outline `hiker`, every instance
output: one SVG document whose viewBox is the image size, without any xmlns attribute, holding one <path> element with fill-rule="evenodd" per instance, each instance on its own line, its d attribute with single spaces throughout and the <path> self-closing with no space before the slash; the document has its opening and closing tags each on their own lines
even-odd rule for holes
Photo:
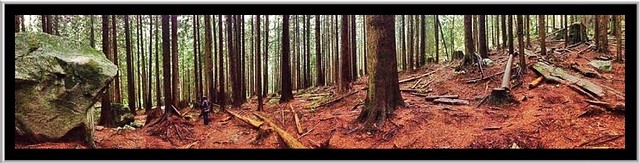
<svg viewBox="0 0 640 163">
<path fill-rule="evenodd" d="M 206 96 L 204 96 L 203 95 L 202 100 L 200 104 L 200 108 L 201 106 L 202 108 L 201 116 L 202 114 L 204 118 L 204 124 L 207 125 L 208 125 L 209 121 L 209 115 L 210 109 L 209 102 Z"/>
</svg>

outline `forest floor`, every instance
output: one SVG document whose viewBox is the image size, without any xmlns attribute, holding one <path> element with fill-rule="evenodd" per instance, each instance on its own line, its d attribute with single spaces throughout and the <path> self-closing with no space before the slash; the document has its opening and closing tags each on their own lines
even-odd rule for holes
<svg viewBox="0 0 640 163">
<path fill-rule="evenodd" d="M 424 78 L 400 84 L 400 89 L 409 89 L 420 80 L 415 89 L 431 90 L 430 95 L 459 95 L 459 99 L 469 100 L 470 105 L 455 105 L 435 104 L 409 92 L 401 92 L 406 105 L 395 110 L 393 116 L 382 128 L 379 132 L 369 133 L 353 129 L 357 126 L 354 122 L 362 108 L 361 104 L 366 97 L 366 77 L 359 78 L 352 86 L 357 92 L 334 103 L 313 109 L 309 108 L 328 99 L 342 96 L 333 94 L 333 87 L 312 88 L 296 93 L 293 101 L 281 104 L 277 103 L 277 98 L 265 100 L 265 110 L 261 112 L 307 147 L 317 148 L 321 144 L 328 142 L 327 148 L 517 148 L 625 148 L 625 115 L 608 112 L 602 112 L 586 116 L 580 116 L 588 110 L 587 98 L 563 84 L 546 82 L 532 89 L 528 88 L 529 83 L 539 76 L 534 70 L 528 67 L 520 85 L 515 78 L 511 93 L 519 102 L 502 107 L 491 106 L 486 102 L 476 107 L 492 89 L 499 86 L 502 74 L 476 83 L 465 84 L 467 80 L 479 78 L 480 72 L 475 69 L 468 69 L 466 73 L 460 74 L 454 73 L 454 67 L 458 65 L 459 60 L 452 63 L 430 64 L 418 70 L 400 73 L 400 80 L 432 72 Z M 95 139 L 99 148 L 287 148 L 276 132 L 262 132 L 241 120 L 225 113 L 217 113 L 212 116 L 210 125 L 206 127 L 200 117 L 190 121 L 194 126 L 194 139 L 172 143 L 155 136 L 150 136 L 147 127 L 131 130 L 116 131 L 108 127 L 96 132 Z M 577 53 L 589 47 L 586 43 L 572 48 L 567 52 L 554 54 L 556 60 L 555 65 L 576 76 L 601 85 L 609 86 L 620 92 L 625 93 L 625 64 L 614 63 L 612 72 L 600 72 L 605 78 L 587 78 L 570 69 L 568 63 L 575 62 L 586 67 L 589 61 L 601 55 L 588 49 L 582 54 Z M 496 65 L 489 67 L 485 67 L 484 74 L 489 75 L 503 71 L 508 58 L 505 50 L 495 50 L 490 52 L 490 57 Z M 79 142 L 57 142 L 30 145 L 16 144 L 16 148 L 87 148 Z M 234 112 L 249 117 L 256 107 L 255 96 L 240 108 L 232 108 Z M 301 125 L 304 130 L 302 135 L 297 132 L 292 109 L 299 115 Z M 624 102 L 624 100 L 608 92 L 603 101 L 612 102 Z M 136 121 L 144 122 L 145 114 L 139 111 Z M 548 46 L 562 48 L 564 43 L 549 43 Z M 527 65 L 535 63 L 539 58 L 527 58 Z M 611 44 L 611 54 L 615 54 L 615 44 Z M 197 118 L 199 111 L 190 111 Z M 255 141 L 259 137 L 265 138 L 261 141 Z M 317 94 L 331 94 L 326 97 Z"/>
</svg>

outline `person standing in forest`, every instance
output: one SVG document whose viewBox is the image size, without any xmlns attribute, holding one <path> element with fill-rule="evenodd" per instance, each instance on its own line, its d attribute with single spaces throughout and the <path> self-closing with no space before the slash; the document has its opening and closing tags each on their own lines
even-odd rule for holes
<svg viewBox="0 0 640 163">
<path fill-rule="evenodd" d="M 202 117 L 203 115 L 204 120 L 204 124 L 207 125 L 209 124 L 209 118 L 210 108 L 209 101 L 206 96 L 203 96 L 199 106 L 200 106 L 202 110 L 201 113 Z"/>
</svg>

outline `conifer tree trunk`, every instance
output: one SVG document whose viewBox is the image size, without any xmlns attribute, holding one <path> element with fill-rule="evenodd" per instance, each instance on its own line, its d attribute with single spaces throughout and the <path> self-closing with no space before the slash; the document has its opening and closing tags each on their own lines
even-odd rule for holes
<svg viewBox="0 0 640 163">
<path fill-rule="evenodd" d="M 265 15 L 265 25 L 264 32 L 265 30 L 264 43 L 265 41 L 264 49 L 264 53 L 265 59 L 264 57 L 264 62 L 263 81 L 263 86 L 262 95 L 265 96 L 268 94 L 268 88 L 269 82 L 268 78 L 269 66 L 268 61 L 270 57 L 268 52 L 269 46 L 269 15 Z"/>
<path fill-rule="evenodd" d="M 620 63 L 623 63 L 622 51 L 622 47 L 621 28 L 621 23 L 620 25 L 622 15 L 613 15 L 614 22 L 614 26 L 616 41 L 616 61 Z"/>
<path fill-rule="evenodd" d="M 366 27 L 368 40 L 368 45 L 366 49 L 369 51 L 368 61 L 373 65 L 368 67 L 370 77 L 368 79 L 368 89 L 364 107 L 356 120 L 364 124 L 364 129 L 369 131 L 381 129 L 387 118 L 391 116 L 394 110 L 397 106 L 403 106 L 404 102 L 400 94 L 398 80 L 395 38 L 395 16 L 391 15 L 367 15 L 365 19 L 368 19 Z"/>
<path fill-rule="evenodd" d="M 506 15 L 501 15 L 501 22 L 502 38 L 502 49 L 506 48 L 508 44 L 507 41 L 507 36 L 508 36 L 507 34 Z"/>
<path fill-rule="evenodd" d="M 171 82 L 172 86 L 172 93 L 170 94 L 172 97 L 172 104 L 177 108 L 180 101 L 180 96 L 179 96 L 181 91 L 179 87 L 180 83 L 179 66 L 178 62 L 179 58 L 178 53 L 178 39 L 177 34 L 178 28 L 177 15 L 172 15 L 171 18 L 171 48 L 172 52 L 171 57 L 172 61 L 171 69 L 172 67 L 172 73 L 171 71 L 172 78 Z"/>
<path fill-rule="evenodd" d="M 260 35 L 261 37 L 260 30 L 260 15 L 258 15 L 257 14 L 254 28 L 255 32 L 255 38 L 254 40 L 256 44 L 255 50 L 256 48 L 255 55 L 255 66 L 256 70 L 255 81 L 256 88 L 255 86 L 255 91 L 258 97 L 258 102 L 257 100 L 258 106 L 257 111 L 261 111 L 263 110 L 263 106 L 262 102 L 263 98 L 263 94 L 261 93 L 262 89 L 261 84 L 262 86 L 261 76 L 262 78 L 261 71 L 261 67 L 262 69 L 261 62 L 262 62 L 261 58 L 260 49 L 261 42 Z"/>
<path fill-rule="evenodd" d="M 173 95 L 171 95 L 172 91 L 171 72 L 172 71 L 171 64 L 172 57 L 170 37 L 170 25 L 169 21 L 172 16 L 168 15 L 162 15 L 162 38 L 163 60 L 163 76 L 164 82 L 163 80 L 165 99 L 164 97 L 165 112 L 163 116 L 165 118 L 175 114 L 172 108 L 173 104 L 173 98 L 172 100 Z"/>
<path fill-rule="evenodd" d="M 152 51 L 153 39 L 152 40 L 153 32 L 152 30 L 153 26 L 153 19 L 151 15 L 149 17 L 150 22 L 149 33 L 149 47 L 148 52 L 149 59 L 148 66 L 148 70 L 144 70 L 148 72 L 147 79 L 145 83 L 147 86 L 147 91 L 146 89 L 147 95 L 145 101 L 145 108 L 150 109 L 151 109 L 152 105 L 152 78 L 153 66 L 152 68 L 153 55 Z"/>
<path fill-rule="evenodd" d="M 424 19 L 425 21 L 425 15 L 420 15 L 420 22 L 419 20 L 420 26 L 420 40 L 422 40 L 418 42 L 419 44 L 420 51 L 418 55 L 418 62 L 419 62 L 417 67 L 420 67 L 424 65 L 425 63 L 424 59 L 426 46 L 425 42 L 426 34 L 426 29 Z"/>
<path fill-rule="evenodd" d="M 408 41 L 408 47 L 407 47 L 409 50 L 407 58 L 408 59 L 407 62 L 408 70 L 413 70 L 414 56 L 414 33 L 414 20 L 415 20 L 413 15 L 410 15 L 409 17 L 407 43 Z"/>
<path fill-rule="evenodd" d="M 199 49 L 198 51 L 199 45 L 199 33 L 198 29 L 199 17 L 198 15 L 193 15 L 194 20 L 193 25 L 193 34 L 194 42 L 193 46 L 194 52 L 194 60 L 193 58 L 194 64 L 194 72 L 195 96 L 196 100 L 198 100 L 202 99 L 202 95 L 201 91 L 202 89 L 206 94 L 210 90 L 206 90 L 205 92 L 201 86 L 200 87 L 201 80 L 199 79 L 200 75 L 200 71 L 199 70 L 201 66 L 198 62 L 200 60 L 198 55 Z M 209 50 L 210 49 L 205 49 L 205 51 Z M 207 14 L 205 17 L 209 17 Z"/>
<path fill-rule="evenodd" d="M 130 31 L 129 16 L 125 14 L 124 18 L 125 24 L 125 38 L 127 70 L 127 95 L 128 99 L 127 101 L 129 109 L 135 114 L 136 99 L 135 98 L 135 85 L 133 67 L 133 61 L 131 49 L 131 40 Z"/>
<path fill-rule="evenodd" d="M 112 127 L 113 126 L 112 122 L 113 116 L 111 110 L 111 100 L 109 88 L 106 88 L 102 94 L 101 107 L 101 112 L 100 116 L 99 125 L 108 126 Z M 109 46 L 109 16 L 107 15 L 102 15 L 102 49 L 107 59 L 112 60 L 110 55 Z M 110 87 L 110 83 L 109 85 L 108 83 L 106 87 Z"/>
<path fill-rule="evenodd" d="M 546 31 L 545 20 L 545 16 L 543 15 L 538 15 L 538 20 L 539 18 L 538 25 L 538 32 L 540 45 L 541 51 L 541 55 L 546 55 Z"/>
<path fill-rule="evenodd" d="M 526 47 L 531 47 L 530 34 L 530 16 L 528 15 L 526 15 L 525 24 L 526 22 L 526 31 L 525 29 L 526 37 Z"/>
<path fill-rule="evenodd" d="M 322 61 L 323 55 L 321 54 L 320 39 L 321 39 L 320 34 L 320 15 L 315 15 L 315 33 L 316 61 L 316 76 L 317 74 L 316 86 L 323 86 L 325 85 L 324 80 L 325 80 L 323 70 L 324 69 L 322 65 L 323 65 Z"/>
<path fill-rule="evenodd" d="M 350 28 L 351 38 L 350 36 L 351 42 L 350 46 L 351 54 L 351 60 L 352 74 L 350 78 L 352 82 L 355 82 L 358 76 L 357 65 L 357 45 L 356 38 L 357 34 L 356 25 L 356 19 L 355 15 L 351 15 L 350 18 Z"/>
<path fill-rule="evenodd" d="M 480 56 L 483 58 L 488 58 L 488 52 L 486 34 L 486 19 L 485 21 L 486 17 L 485 15 L 478 15 L 479 19 L 479 31 L 478 29 L 479 35 L 479 47 L 478 45 Z"/>
<path fill-rule="evenodd" d="M 113 63 L 119 67 L 119 62 L 117 40 L 117 25 L 116 23 L 117 19 L 116 15 L 112 15 L 111 24 L 112 28 L 112 35 L 111 39 L 112 43 L 113 59 Z M 121 97 L 120 78 L 120 69 L 118 69 L 118 72 L 114 78 L 114 85 L 115 89 L 114 98 L 114 102 L 118 103 L 122 103 Z"/>
<path fill-rule="evenodd" d="M 205 76 L 205 83 L 204 85 L 208 88 L 201 88 L 207 90 L 202 92 L 207 92 L 206 96 L 210 101 L 213 96 L 215 92 L 215 88 L 213 82 L 213 65 L 212 60 L 213 62 L 212 51 L 212 31 L 211 26 L 212 28 L 211 19 L 211 15 L 204 15 L 204 19 L 205 41 L 204 58 L 205 72 L 204 70 Z M 199 100 L 201 99 L 196 99 Z"/>
<path fill-rule="evenodd" d="M 217 57 L 218 64 L 216 64 L 220 67 L 217 67 L 218 71 L 217 76 L 218 74 L 218 90 L 219 88 L 218 95 L 218 103 L 221 107 L 223 111 L 225 109 L 226 99 L 225 88 L 226 90 L 224 71 L 223 54 L 223 30 L 222 19 L 222 15 L 218 15 L 218 28 L 220 29 L 218 35 L 218 48 L 219 46 L 218 53 L 219 54 Z M 229 37 L 229 35 L 226 36 Z M 228 20 L 227 23 L 229 22 Z"/>
<path fill-rule="evenodd" d="M 465 51 L 466 51 L 465 55 L 468 56 L 474 55 L 473 54 L 475 50 L 473 45 L 472 28 L 472 16 L 470 15 L 464 15 L 464 33 Z"/>
<path fill-rule="evenodd" d="M 608 40 L 607 33 L 607 28 L 609 20 L 609 16 L 607 15 L 597 15 L 596 18 L 598 21 L 596 25 L 598 26 L 598 28 L 596 32 L 598 36 L 598 41 L 600 46 L 596 47 L 598 52 L 608 54 L 609 52 Z"/>
<path fill-rule="evenodd" d="M 472 37 L 473 37 L 474 50 L 477 50 L 474 52 L 478 52 L 479 48 L 479 41 L 478 37 L 479 31 L 478 19 L 478 15 L 473 15 L 472 20 L 472 27 L 473 33 Z"/>
<path fill-rule="evenodd" d="M 95 48 L 95 44 L 94 29 L 94 19 L 93 15 L 89 15 L 90 19 L 90 34 L 89 38 L 90 42 L 90 46 L 93 48 Z M 47 33 L 46 28 L 46 23 L 43 24 L 45 31 L 43 32 Z M 46 17 L 43 17 L 43 22 L 46 22 Z"/>
<path fill-rule="evenodd" d="M 159 68 L 160 63 L 159 60 L 160 56 L 158 51 L 159 47 L 159 41 L 160 43 L 159 36 L 159 32 L 158 28 L 159 26 L 157 22 L 158 22 L 158 16 L 155 16 L 156 21 L 155 32 L 156 30 L 155 39 L 156 40 L 155 45 L 156 49 L 155 50 L 155 59 L 156 79 L 156 105 L 159 109 L 162 105 L 162 95 L 164 90 L 162 89 L 160 85 L 161 81 L 160 80 L 160 76 L 161 72 Z"/>
<path fill-rule="evenodd" d="M 340 79 L 338 92 L 342 93 L 346 93 L 350 88 L 349 81 L 350 83 L 350 73 L 351 69 L 349 61 L 350 56 L 350 52 L 349 45 L 348 45 L 350 41 L 349 39 L 348 26 L 349 21 L 348 20 L 348 16 L 344 15 L 342 15 L 341 20 L 341 38 L 340 65 Z"/>
<path fill-rule="evenodd" d="M 402 32 L 401 32 L 402 50 L 402 56 L 401 58 L 402 70 L 407 70 L 408 66 L 407 65 L 407 50 L 406 41 L 406 37 L 405 28 L 406 30 L 405 21 L 405 15 L 401 15 L 401 21 L 402 23 L 401 28 Z M 367 51 L 369 50 L 364 50 Z M 366 21 L 366 18 L 365 19 Z"/>
<path fill-rule="evenodd" d="M 281 53 L 282 51 L 281 61 L 280 59 L 281 65 L 281 93 L 280 102 L 282 103 L 287 102 L 293 99 L 291 79 L 291 71 L 290 73 L 291 68 L 289 62 L 290 50 L 289 45 L 290 47 L 289 39 L 290 41 L 289 34 L 289 15 L 283 15 L 282 34 L 282 42 L 281 44 L 282 48 Z"/>
<path fill-rule="evenodd" d="M 439 37 L 438 33 L 439 29 L 439 22 L 438 15 L 434 15 L 434 28 L 435 50 L 435 63 L 438 63 L 439 61 Z"/>
<path fill-rule="evenodd" d="M 524 47 L 525 49 L 523 37 L 524 33 L 523 32 L 523 16 L 521 15 L 517 15 L 517 28 L 518 42 L 519 54 L 518 54 L 520 57 L 520 65 L 522 72 L 522 73 L 526 73 L 526 67 L 525 56 Z"/>
<path fill-rule="evenodd" d="M 509 49 L 509 54 L 514 54 L 513 36 L 513 19 L 512 15 L 509 15 L 508 18 L 508 33 Z"/>
</svg>

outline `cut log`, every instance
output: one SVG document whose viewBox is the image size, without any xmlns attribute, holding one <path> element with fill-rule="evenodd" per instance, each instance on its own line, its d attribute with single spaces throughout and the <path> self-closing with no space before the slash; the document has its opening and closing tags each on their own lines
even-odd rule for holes
<svg viewBox="0 0 640 163">
<path fill-rule="evenodd" d="M 264 121 L 276 131 L 280 137 L 285 143 L 287 146 L 288 147 L 294 149 L 307 149 L 307 147 L 302 144 L 299 140 L 295 138 L 280 127 L 278 126 L 265 116 L 259 113 L 255 112 L 254 111 L 254 115 L 256 115 L 256 116 Z"/>
<path fill-rule="evenodd" d="M 452 105 L 469 105 L 469 101 L 465 100 L 457 99 L 441 98 L 439 98 L 432 101 L 435 103 L 440 103 Z"/>
<path fill-rule="evenodd" d="M 236 113 L 230 109 L 225 109 L 228 113 L 241 120 L 246 123 L 247 123 L 256 128 L 258 128 L 264 123 L 261 121 L 250 118 L 242 116 Z"/>
<path fill-rule="evenodd" d="M 602 87 L 591 82 L 587 80 L 576 77 L 566 72 L 560 68 L 551 65 L 545 62 L 536 62 L 532 67 L 535 71 L 542 75 L 545 79 L 550 80 L 569 85 L 574 84 L 600 98 L 601 97 L 605 96 L 604 91 Z"/>
<path fill-rule="evenodd" d="M 457 95 L 436 95 L 434 96 L 425 96 L 425 100 L 430 101 L 440 98 L 452 99 L 456 99 L 460 97 Z"/>
<path fill-rule="evenodd" d="M 532 89 L 536 87 L 541 84 L 544 79 L 544 78 L 545 77 L 541 76 L 537 78 L 530 83 L 529 82 L 529 87 L 527 88 Z"/>
<path fill-rule="evenodd" d="M 601 101 L 591 100 L 586 100 L 588 103 L 594 105 L 602 107 L 610 111 L 617 112 L 625 112 L 626 108 L 625 103 L 621 103 L 613 104 Z"/>
<path fill-rule="evenodd" d="M 575 63 L 571 65 L 571 68 L 581 74 L 587 77 L 594 78 L 600 78 L 603 76 L 596 71 L 590 68 L 588 68 L 582 67 Z"/>
<path fill-rule="evenodd" d="M 294 116 L 295 123 L 297 130 L 298 134 L 302 134 L 304 133 L 304 129 L 302 127 L 300 123 L 300 120 L 297 113 L 295 111 L 291 104 L 289 106 Z"/>
</svg>

